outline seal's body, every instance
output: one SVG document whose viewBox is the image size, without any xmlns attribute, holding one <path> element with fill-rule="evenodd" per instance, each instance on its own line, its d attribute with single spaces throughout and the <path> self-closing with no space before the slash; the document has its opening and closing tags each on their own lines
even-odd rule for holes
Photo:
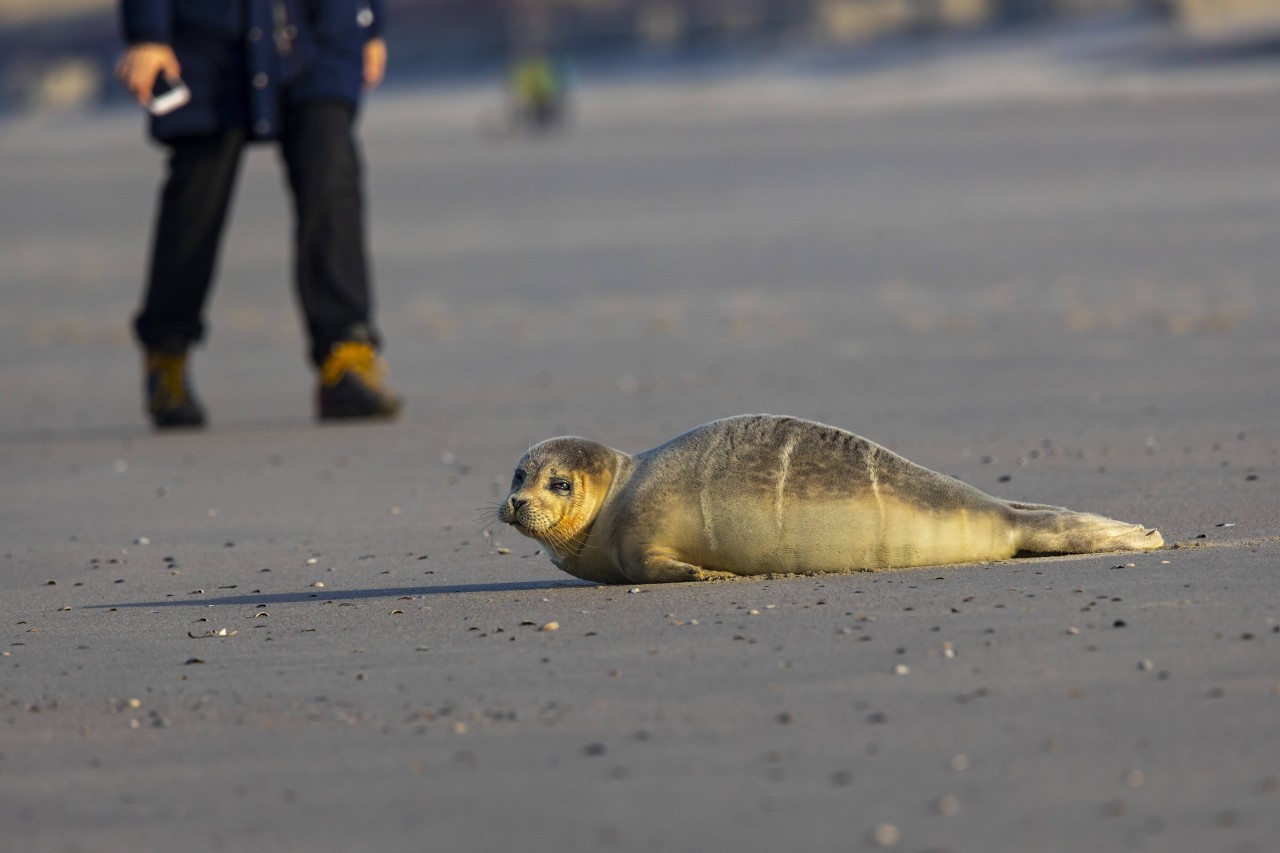
<svg viewBox="0 0 1280 853">
<path fill-rule="evenodd" d="M 556 565 L 578 578 L 605 583 L 685 581 L 758 574 L 871 571 L 1005 559 L 1018 554 L 1056 554 L 1155 549 L 1164 544 L 1157 530 L 1056 507 L 1008 502 L 913 463 L 871 441 L 831 426 L 789 417 L 745 415 L 701 425 L 656 448 L 631 456 L 582 438 L 562 437 L 539 443 L 521 459 L 499 519 L 546 545 Z"/>
</svg>

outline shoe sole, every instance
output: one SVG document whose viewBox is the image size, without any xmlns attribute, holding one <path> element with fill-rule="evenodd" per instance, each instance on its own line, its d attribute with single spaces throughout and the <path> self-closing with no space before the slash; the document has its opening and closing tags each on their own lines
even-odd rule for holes
<svg viewBox="0 0 1280 853">
<path fill-rule="evenodd" d="M 373 411 L 363 410 L 324 410 L 319 412 L 317 416 L 318 420 L 323 421 L 375 420 L 392 420 L 398 417 L 401 411 L 400 406 L 393 409 Z"/>
</svg>

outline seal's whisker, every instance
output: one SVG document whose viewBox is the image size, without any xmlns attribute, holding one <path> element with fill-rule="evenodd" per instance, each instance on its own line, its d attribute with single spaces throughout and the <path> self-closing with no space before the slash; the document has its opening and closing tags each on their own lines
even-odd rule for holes
<svg viewBox="0 0 1280 853">
<path fill-rule="evenodd" d="M 494 529 L 503 522 L 501 516 L 503 504 L 486 505 L 476 508 L 472 518 L 477 525 L 477 532 L 486 538 L 494 538 Z"/>
<path fill-rule="evenodd" d="M 553 550 L 560 554 L 567 554 L 571 555 L 578 554 L 579 550 L 575 548 L 571 538 L 554 530 L 550 530 L 542 534 L 543 541 Z"/>
<path fill-rule="evenodd" d="M 559 552 L 565 550 L 565 543 L 564 538 L 553 530 L 549 530 L 538 534 L 537 538 L 553 550 Z"/>
<path fill-rule="evenodd" d="M 478 521 L 490 520 L 495 521 L 500 520 L 500 515 L 503 504 L 498 504 L 490 505 L 486 504 L 475 509 L 475 513 L 472 518 Z"/>
<path fill-rule="evenodd" d="M 492 528 L 501 522 L 501 506 L 485 506 L 477 508 L 475 512 L 472 516 L 472 520 L 479 525 L 480 529 Z"/>
<path fill-rule="evenodd" d="M 574 535 L 565 534 L 556 530 L 552 530 L 542 535 L 549 544 L 554 544 L 556 550 L 563 553 L 580 557 L 586 552 L 597 550 L 600 546 L 587 543 L 587 539 L 577 540 Z"/>
</svg>

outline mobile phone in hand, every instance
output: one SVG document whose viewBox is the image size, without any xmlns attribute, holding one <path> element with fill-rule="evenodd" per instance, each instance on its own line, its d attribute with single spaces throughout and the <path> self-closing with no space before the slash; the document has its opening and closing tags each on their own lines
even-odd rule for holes
<svg viewBox="0 0 1280 853">
<path fill-rule="evenodd" d="M 147 104 L 147 111 L 156 116 L 162 116 L 170 113 L 189 103 L 191 95 L 190 91 L 180 78 L 170 78 L 167 74 L 161 73 L 157 75 L 153 88 L 151 100 Z"/>
</svg>

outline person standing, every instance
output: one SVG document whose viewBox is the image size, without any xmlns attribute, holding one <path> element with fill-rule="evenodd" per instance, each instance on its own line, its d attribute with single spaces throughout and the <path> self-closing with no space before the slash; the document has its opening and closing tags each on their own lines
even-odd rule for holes
<svg viewBox="0 0 1280 853">
<path fill-rule="evenodd" d="M 382 0 L 121 0 L 122 26 L 127 45 L 115 73 L 140 103 L 149 104 L 158 81 L 185 84 L 190 101 L 175 110 L 151 117 L 150 135 L 168 148 L 168 171 L 159 197 L 147 283 L 133 329 L 143 348 L 146 408 L 156 429 L 203 426 L 207 418 L 190 379 L 189 352 L 204 336 L 204 311 L 243 150 L 251 143 L 269 141 L 278 145 L 286 171 L 294 208 L 294 279 L 317 375 L 316 414 L 321 420 L 395 417 L 404 401 L 384 385 L 379 335 L 373 323 L 371 286 L 365 247 L 365 219 L 360 156 L 353 129 L 362 94 L 380 83 L 386 67 Z"/>
</svg>

